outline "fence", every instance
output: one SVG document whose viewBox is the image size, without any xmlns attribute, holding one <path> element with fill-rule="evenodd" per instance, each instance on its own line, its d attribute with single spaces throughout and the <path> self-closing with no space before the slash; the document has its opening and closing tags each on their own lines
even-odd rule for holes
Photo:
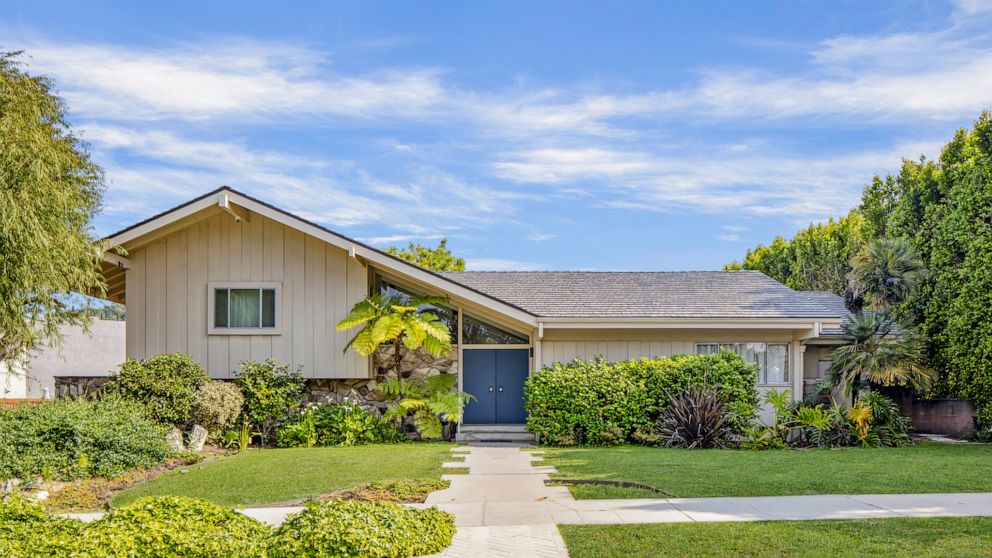
<svg viewBox="0 0 992 558">
<path fill-rule="evenodd" d="M 23 404 L 39 404 L 46 400 L 39 398 L 17 398 L 15 399 L 0 399 L 0 409 L 14 409 Z"/>
</svg>

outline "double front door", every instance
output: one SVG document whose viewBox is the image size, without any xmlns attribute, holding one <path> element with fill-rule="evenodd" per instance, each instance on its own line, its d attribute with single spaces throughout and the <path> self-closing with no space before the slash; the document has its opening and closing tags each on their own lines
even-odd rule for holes
<svg viewBox="0 0 992 558">
<path fill-rule="evenodd" d="M 526 414 L 524 406 L 523 391 L 524 383 L 529 373 L 529 349 L 464 349 L 463 354 L 463 375 L 464 391 L 472 395 L 475 399 L 466 404 L 463 422 L 467 424 L 517 424 L 525 422 Z"/>
</svg>

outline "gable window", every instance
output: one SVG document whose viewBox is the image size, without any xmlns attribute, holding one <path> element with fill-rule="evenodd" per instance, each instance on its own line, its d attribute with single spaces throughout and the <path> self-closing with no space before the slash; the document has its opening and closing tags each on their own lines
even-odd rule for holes
<svg viewBox="0 0 992 558">
<path fill-rule="evenodd" d="M 279 283 L 249 283 L 210 283 L 209 288 L 209 334 L 265 334 L 278 333 L 277 313 L 280 287 Z"/>
<path fill-rule="evenodd" d="M 422 305 L 417 312 L 430 312 L 438 316 L 442 322 L 446 325 L 452 337 L 452 343 L 456 344 L 457 338 L 456 334 L 457 330 L 457 313 L 454 309 L 439 305 Z M 417 294 L 409 289 L 398 285 L 381 276 L 376 275 L 374 279 L 374 290 L 387 296 L 403 295 L 408 296 L 414 296 Z"/>
<path fill-rule="evenodd" d="M 462 342 L 465 344 L 529 344 L 529 338 L 521 334 L 515 333 L 473 317 L 463 312 L 462 319 L 463 328 L 462 333 Z"/>
<path fill-rule="evenodd" d="M 789 343 L 770 343 L 749 342 L 745 343 L 696 343 L 696 354 L 703 355 L 718 354 L 726 349 L 739 355 L 748 363 L 757 365 L 759 369 L 758 383 L 764 385 L 787 384 L 791 382 L 789 363 Z"/>
</svg>

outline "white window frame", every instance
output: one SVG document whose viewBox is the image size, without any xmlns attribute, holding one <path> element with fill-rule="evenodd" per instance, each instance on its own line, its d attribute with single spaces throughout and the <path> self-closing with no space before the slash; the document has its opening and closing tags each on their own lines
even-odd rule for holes
<svg viewBox="0 0 992 558">
<path fill-rule="evenodd" d="M 282 329 L 281 310 L 282 306 L 281 295 L 282 282 L 266 282 L 251 281 L 247 282 L 209 282 L 207 288 L 207 315 L 208 335 L 281 335 Z M 274 290 L 274 297 L 275 307 L 274 311 L 275 327 L 215 327 L 214 316 L 217 289 L 245 289 Z"/>
<path fill-rule="evenodd" d="M 762 365 L 759 365 L 759 372 L 757 380 L 757 385 L 762 387 L 767 386 L 792 386 L 792 381 L 794 373 L 791 358 L 792 349 L 790 342 L 772 341 L 750 341 L 744 342 L 740 341 L 726 342 L 721 342 L 707 341 L 694 343 L 694 353 L 699 355 L 700 346 L 716 345 L 718 349 L 722 345 L 734 345 L 739 348 L 749 343 L 763 343 L 765 346 L 765 354 Z M 768 382 L 767 378 L 768 370 L 768 347 L 772 345 L 780 345 L 785 347 L 785 371 L 786 379 L 781 382 Z M 737 354 L 740 355 L 738 351 L 733 351 Z"/>
</svg>

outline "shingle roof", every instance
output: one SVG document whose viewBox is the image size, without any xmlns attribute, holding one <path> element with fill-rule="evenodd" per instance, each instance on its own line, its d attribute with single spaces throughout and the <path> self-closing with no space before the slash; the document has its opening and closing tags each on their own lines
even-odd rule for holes
<svg viewBox="0 0 992 558">
<path fill-rule="evenodd" d="M 843 299 L 831 293 L 795 291 L 757 271 L 705 271 L 701 272 L 459 272 L 441 274 L 449 279 L 542 317 L 675 318 L 835 318 L 844 316 Z"/>
</svg>

